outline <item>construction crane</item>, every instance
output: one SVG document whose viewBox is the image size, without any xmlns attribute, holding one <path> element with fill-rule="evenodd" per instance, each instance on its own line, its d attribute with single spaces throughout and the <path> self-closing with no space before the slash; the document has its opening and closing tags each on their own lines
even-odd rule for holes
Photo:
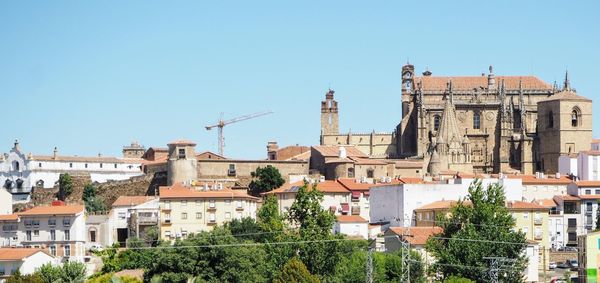
<svg viewBox="0 0 600 283">
<path fill-rule="evenodd" d="M 223 112 L 220 118 L 216 124 L 212 125 L 205 126 L 206 130 L 210 130 L 216 127 L 218 128 L 218 147 L 219 145 L 218 151 L 219 155 L 223 156 L 224 152 L 225 141 L 224 140 L 223 129 L 226 125 L 246 120 L 266 115 L 274 113 L 271 111 L 264 111 L 247 115 L 241 116 L 227 120 L 223 120 Z"/>
</svg>

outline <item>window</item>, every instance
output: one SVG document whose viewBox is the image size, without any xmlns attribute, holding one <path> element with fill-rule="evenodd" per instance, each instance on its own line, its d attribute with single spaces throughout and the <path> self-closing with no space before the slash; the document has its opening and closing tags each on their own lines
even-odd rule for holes
<svg viewBox="0 0 600 283">
<path fill-rule="evenodd" d="M 125 218 L 126 220 L 126 212 L 119 212 L 118 215 L 118 219 L 124 220 Z"/>
<path fill-rule="evenodd" d="M 554 112 L 550 111 L 548 113 L 548 121 L 547 128 L 553 128 L 554 120 L 553 113 Z"/>
<path fill-rule="evenodd" d="M 56 247 L 57 246 L 53 245 L 51 246 L 50 247 L 50 253 L 52 256 L 56 256 Z"/>
<path fill-rule="evenodd" d="M 64 255 L 65 257 L 69 257 L 71 254 L 71 252 L 70 245 L 65 245 L 64 248 Z"/>
<path fill-rule="evenodd" d="M 596 189 L 595 192 L 596 195 L 600 194 L 600 190 L 598 189 Z"/>
<path fill-rule="evenodd" d="M 585 190 L 585 194 L 587 195 L 591 195 L 591 190 L 587 189 L 589 190 Z"/>
<path fill-rule="evenodd" d="M 225 215 L 225 219 L 231 219 L 231 213 L 230 212 L 226 212 Z"/>
<path fill-rule="evenodd" d="M 164 206 L 165 209 L 170 209 L 171 207 L 170 201 L 165 201 Z"/>
<path fill-rule="evenodd" d="M 374 170 L 372 169 L 367 169 L 367 178 L 373 178 L 374 176 Z"/>
<path fill-rule="evenodd" d="M 73 163 L 69 163 L 69 167 L 72 168 L 73 168 Z"/>
<path fill-rule="evenodd" d="M 215 200 L 209 200 L 209 207 L 211 208 L 215 208 Z"/>
<path fill-rule="evenodd" d="M 34 230 L 33 233 L 34 238 L 35 237 L 39 237 L 39 230 Z"/>
<path fill-rule="evenodd" d="M 182 200 L 182 206 L 187 206 L 187 200 Z"/>
<path fill-rule="evenodd" d="M 474 112 L 473 119 L 473 129 L 480 129 L 481 127 L 481 120 L 480 113 L 478 112 Z"/>
<path fill-rule="evenodd" d="M 578 109 L 576 108 L 574 108 L 571 114 L 571 121 L 572 127 L 576 127 L 580 125 L 579 120 L 580 115 Z"/>
<path fill-rule="evenodd" d="M 523 217 L 524 219 L 528 219 L 529 215 L 529 213 L 527 212 L 523 212 Z"/>
<path fill-rule="evenodd" d="M 64 230 L 64 239 L 65 241 L 69 241 L 70 239 L 70 231 L 68 230 Z"/>
<path fill-rule="evenodd" d="M 179 150 L 178 148 L 178 158 L 180 159 L 184 159 L 186 157 L 186 153 L 184 148 L 180 148 Z"/>
<path fill-rule="evenodd" d="M 230 199 L 226 199 L 225 202 L 225 204 L 229 206 L 230 204 L 231 206 L 231 200 Z"/>
<path fill-rule="evenodd" d="M 586 202 L 586 210 L 587 212 L 591 212 L 592 210 L 592 203 L 590 202 Z"/>
<path fill-rule="evenodd" d="M 237 202 L 236 200 L 236 207 L 238 208 L 242 208 L 242 201 L 238 200 Z"/>
<path fill-rule="evenodd" d="M 433 122 L 434 126 L 433 129 L 436 131 L 438 131 L 441 123 L 441 117 L 439 115 L 435 115 L 434 118 L 434 124 Z"/>
<path fill-rule="evenodd" d="M 51 241 L 55 241 L 56 239 L 56 231 L 54 230 L 50 230 L 50 239 Z"/>
<path fill-rule="evenodd" d="M 86 162 L 84 166 L 86 168 L 88 168 L 88 164 Z"/>
<path fill-rule="evenodd" d="M 42 167 L 42 163 L 40 163 L 42 162 L 38 163 L 38 167 L 41 168 Z"/>
<path fill-rule="evenodd" d="M 187 213 L 183 212 L 182 214 L 181 212 L 181 218 L 182 220 L 186 220 L 187 218 Z"/>
<path fill-rule="evenodd" d="M 228 175 L 229 176 L 235 176 L 236 174 L 236 169 L 235 164 L 229 164 Z"/>
<path fill-rule="evenodd" d="M 89 231 L 90 241 L 92 242 L 96 242 L 96 230 L 91 230 Z"/>
<path fill-rule="evenodd" d="M 196 215 L 196 219 L 202 219 L 202 213 L 201 212 L 197 212 Z"/>
<path fill-rule="evenodd" d="M 103 164 L 101 162 L 99 165 L 99 168 L 103 168 Z"/>
<path fill-rule="evenodd" d="M 347 171 L 348 178 L 354 178 L 355 174 L 354 173 L 354 168 L 348 168 Z"/>
<path fill-rule="evenodd" d="M 170 213 L 165 213 L 165 220 L 170 220 L 171 216 L 170 218 Z"/>
<path fill-rule="evenodd" d="M 215 222 L 216 220 L 215 215 L 214 213 L 210 213 L 209 216 L 209 217 L 210 222 Z"/>
<path fill-rule="evenodd" d="M 20 171 L 20 163 L 17 161 L 15 161 L 14 164 L 14 170 L 16 171 Z"/>
<path fill-rule="evenodd" d="M 118 165 L 119 164 L 114 164 L 114 168 L 117 169 Z"/>
<path fill-rule="evenodd" d="M 202 204 L 200 200 L 196 200 L 196 202 L 195 200 L 196 206 L 201 206 Z"/>
<path fill-rule="evenodd" d="M 26 239 L 27 241 L 31 241 L 32 239 L 32 231 L 28 230 L 26 232 Z"/>
</svg>

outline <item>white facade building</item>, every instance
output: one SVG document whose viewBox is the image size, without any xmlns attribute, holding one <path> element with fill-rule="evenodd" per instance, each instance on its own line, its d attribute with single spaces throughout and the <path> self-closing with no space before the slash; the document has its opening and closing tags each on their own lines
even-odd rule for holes
<svg viewBox="0 0 600 283">
<path fill-rule="evenodd" d="M 0 215 L 5 214 L 11 214 L 13 211 L 13 199 L 11 194 L 6 190 L 2 188 L 0 188 Z"/>
<path fill-rule="evenodd" d="M 34 273 L 36 269 L 41 267 L 42 265 L 49 264 L 55 265 L 57 262 L 55 258 L 40 249 L 26 248 L 0 248 L 0 282 L 4 282 L 6 278 L 19 271 L 23 275 L 28 275 Z"/>
<path fill-rule="evenodd" d="M 125 246 L 127 238 L 132 237 L 140 237 L 146 228 L 154 226 L 158 229 L 159 217 L 160 213 L 158 197 L 148 196 L 120 196 L 113 204 L 108 216 L 109 229 L 108 242 L 108 246 L 118 242 L 121 246 Z"/>
<path fill-rule="evenodd" d="M 16 140 L 11 151 L 0 156 L 0 185 L 13 194 L 14 201 L 28 201 L 30 192 L 34 188 L 53 188 L 61 173 L 79 174 L 89 174 L 92 182 L 105 182 L 109 180 L 124 180 L 136 176 L 142 175 L 141 167 L 142 159 L 136 158 L 127 158 L 105 157 L 101 156 L 93 157 L 67 156 L 59 156 L 56 148 L 51 156 L 26 154 L 22 152 L 19 144 Z"/>
<path fill-rule="evenodd" d="M 357 215 L 338 215 L 336 221 L 334 224 L 333 231 L 334 234 L 343 234 L 350 237 L 355 237 L 365 239 L 369 239 L 369 226 L 367 220 Z"/>
<path fill-rule="evenodd" d="M 442 200 L 455 200 L 466 197 L 468 193 L 468 188 L 474 179 L 461 178 L 463 179 L 449 179 L 445 181 L 437 182 L 419 182 L 394 185 L 375 186 L 370 189 L 370 223 L 386 223 L 392 226 L 404 227 L 413 223 L 414 219 L 414 210 L 426 204 Z M 514 179 L 502 178 L 500 179 L 483 179 L 481 184 L 485 187 L 493 183 L 498 183 L 503 185 L 507 200 L 522 200 L 522 179 Z"/>
</svg>

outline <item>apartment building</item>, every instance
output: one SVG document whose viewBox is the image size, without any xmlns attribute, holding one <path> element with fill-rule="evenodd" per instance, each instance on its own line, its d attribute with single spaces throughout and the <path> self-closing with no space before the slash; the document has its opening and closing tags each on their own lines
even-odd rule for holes
<svg viewBox="0 0 600 283">
<path fill-rule="evenodd" d="M 567 187 L 573 180 L 568 176 L 562 175 L 559 173 L 551 175 L 547 175 L 542 173 L 538 173 L 535 175 L 507 175 L 508 178 L 515 179 L 522 179 L 522 201 L 530 202 L 536 200 L 547 199 L 551 199 L 556 195 L 563 195 L 567 194 Z"/>
<path fill-rule="evenodd" d="M 85 247 L 86 239 L 84 205 L 66 205 L 61 202 L 54 202 L 52 206 L 38 206 L 23 212 L 11 215 L 4 215 L 0 217 L 3 225 L 0 242 L 5 246 L 20 246 L 43 249 L 51 255 L 56 257 L 63 261 L 76 261 L 83 262 L 85 251 Z"/>
<path fill-rule="evenodd" d="M 180 182 L 170 186 L 159 187 L 160 195 L 160 235 L 163 240 L 174 240 L 178 238 L 184 238 L 193 233 L 212 230 L 215 226 L 223 224 L 234 219 L 240 219 L 248 217 L 256 218 L 257 204 L 260 199 L 249 195 L 244 191 L 228 189 L 217 186 L 210 188 L 203 186 L 183 186 Z"/>
<path fill-rule="evenodd" d="M 145 231 L 151 227 L 157 227 L 159 222 L 159 201 L 158 197 L 152 196 L 121 196 L 112 204 L 112 208 L 109 213 L 109 244 L 117 243 L 121 246 L 125 246 L 126 242 L 129 237 L 139 237 L 144 235 Z"/>
<path fill-rule="evenodd" d="M 323 200 L 321 204 L 322 209 L 328 209 L 336 215 L 360 215 L 360 209 L 359 207 L 351 206 L 351 192 L 339 182 L 335 180 L 320 180 L 316 181 L 308 181 L 308 188 L 312 189 L 315 185 L 317 190 L 323 193 Z M 287 183 L 276 189 L 263 194 L 263 196 L 274 195 L 277 197 L 279 209 L 282 214 L 287 212 L 294 202 L 298 191 L 305 185 L 305 181 L 299 181 L 291 183 Z M 351 210 L 352 207 L 355 210 Z"/>
<path fill-rule="evenodd" d="M 577 236 L 582 235 L 586 233 L 583 214 L 581 210 L 581 203 L 582 201 L 579 197 L 571 195 L 558 195 L 553 198 L 557 205 L 556 210 L 550 210 L 550 214 L 552 218 L 556 217 L 561 220 L 556 222 L 557 237 L 562 235 L 564 246 L 577 246 Z M 557 249 L 562 246 L 556 246 Z"/>
<path fill-rule="evenodd" d="M 580 211 L 582 215 L 583 220 L 583 224 L 586 232 L 594 231 L 597 225 L 596 216 L 598 212 L 599 207 L 600 195 L 600 181 L 577 181 L 571 183 L 568 188 L 568 194 L 574 196 L 578 197 L 580 200 Z"/>
</svg>

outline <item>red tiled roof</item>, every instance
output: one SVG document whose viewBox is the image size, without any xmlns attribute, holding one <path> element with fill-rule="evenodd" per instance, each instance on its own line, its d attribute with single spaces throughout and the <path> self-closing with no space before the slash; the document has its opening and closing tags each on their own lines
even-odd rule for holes
<svg viewBox="0 0 600 283">
<path fill-rule="evenodd" d="M 424 245 L 430 237 L 436 234 L 442 233 L 443 231 L 441 227 L 410 227 L 410 236 L 403 238 L 408 242 L 413 245 Z M 405 227 L 390 227 L 389 230 L 399 236 L 403 236 L 407 228 Z"/>
<path fill-rule="evenodd" d="M 592 139 L 592 142 L 590 143 L 600 143 L 600 139 Z"/>
<path fill-rule="evenodd" d="M 600 199 L 600 195 L 579 195 L 579 198 L 585 200 L 596 199 Z"/>
<path fill-rule="evenodd" d="M 340 183 L 335 180 L 325 180 L 327 181 L 313 183 L 317 186 L 318 190 L 324 193 L 351 193 L 348 189 Z M 287 183 L 278 188 L 263 194 L 291 193 L 296 193 L 300 187 L 304 186 L 304 181 L 298 181 L 293 183 Z M 309 189 L 313 187 L 313 184 L 309 183 L 308 186 Z"/>
<path fill-rule="evenodd" d="M 442 200 L 440 201 L 436 201 L 425 205 L 415 209 L 415 211 L 420 210 L 434 210 L 445 209 L 449 209 L 454 206 L 459 202 L 455 200 Z"/>
<path fill-rule="evenodd" d="M 587 101 L 591 102 L 591 100 L 585 97 L 577 95 L 575 92 L 571 91 L 562 91 L 562 92 L 552 95 L 545 99 L 539 102 L 553 101 L 558 100 L 583 101 Z"/>
<path fill-rule="evenodd" d="M 556 207 L 557 205 L 557 203 L 553 200 L 555 199 L 541 199 L 539 200 L 533 201 L 540 205 L 549 208 Z"/>
<path fill-rule="evenodd" d="M 507 204 L 507 208 L 510 210 L 548 210 L 549 208 L 533 202 L 517 201 L 508 201 Z"/>
<path fill-rule="evenodd" d="M 448 81 L 452 80 L 452 86 L 454 91 L 466 90 L 471 91 L 476 88 L 479 89 L 487 89 L 488 85 L 488 80 L 487 76 L 456 76 L 452 77 L 442 76 L 420 76 L 415 78 L 416 83 L 421 82 L 424 91 L 442 91 L 446 90 Z M 504 81 L 505 89 L 510 90 L 514 90 L 519 89 L 519 82 L 522 82 L 523 89 L 535 89 L 552 90 L 552 86 L 536 77 L 532 76 L 496 76 L 496 85 L 500 85 L 501 82 Z"/>
<path fill-rule="evenodd" d="M 258 198 L 251 196 L 244 192 L 237 190 L 225 189 L 213 191 L 205 191 L 192 189 L 192 188 L 183 186 L 180 182 L 172 186 L 163 186 L 159 187 L 159 194 L 161 199 L 170 199 L 193 198 L 239 198 L 252 199 L 257 200 Z"/>
<path fill-rule="evenodd" d="M 0 221 L 17 221 L 18 219 L 18 215 L 16 214 L 7 214 L 5 215 L 0 215 Z"/>
<path fill-rule="evenodd" d="M 39 252 L 45 253 L 42 249 L 32 248 L 0 248 L 0 261 L 21 261 Z"/>
<path fill-rule="evenodd" d="M 117 199 L 112 205 L 113 207 L 118 206 L 133 206 L 142 204 L 155 199 L 158 197 L 152 196 L 121 196 L 117 198 Z"/>
<path fill-rule="evenodd" d="M 84 205 L 67 205 L 65 206 L 38 206 L 22 212 L 16 214 L 22 216 L 46 215 L 76 215 L 84 212 Z"/>
<path fill-rule="evenodd" d="M 580 152 L 588 155 L 596 156 L 600 155 L 600 151 L 598 150 L 590 150 L 588 151 L 582 151 Z"/>
<path fill-rule="evenodd" d="M 338 216 L 337 217 L 337 222 L 342 223 L 368 223 L 368 221 L 358 215 L 340 215 Z"/>
<path fill-rule="evenodd" d="M 578 181 L 576 182 L 575 182 L 578 187 L 600 187 L 600 181 Z"/>
<path fill-rule="evenodd" d="M 570 195 L 555 195 L 553 198 L 554 200 L 559 201 L 579 201 L 580 199 L 579 197 Z"/>
<path fill-rule="evenodd" d="M 554 175 L 546 176 L 543 178 L 538 178 L 534 175 L 518 175 L 506 174 L 507 178 L 512 179 L 521 179 L 524 185 L 545 185 L 543 184 L 550 185 L 554 184 L 563 185 L 568 185 L 573 181 L 567 176 L 563 175 L 562 174 L 558 180 Z"/>
</svg>

